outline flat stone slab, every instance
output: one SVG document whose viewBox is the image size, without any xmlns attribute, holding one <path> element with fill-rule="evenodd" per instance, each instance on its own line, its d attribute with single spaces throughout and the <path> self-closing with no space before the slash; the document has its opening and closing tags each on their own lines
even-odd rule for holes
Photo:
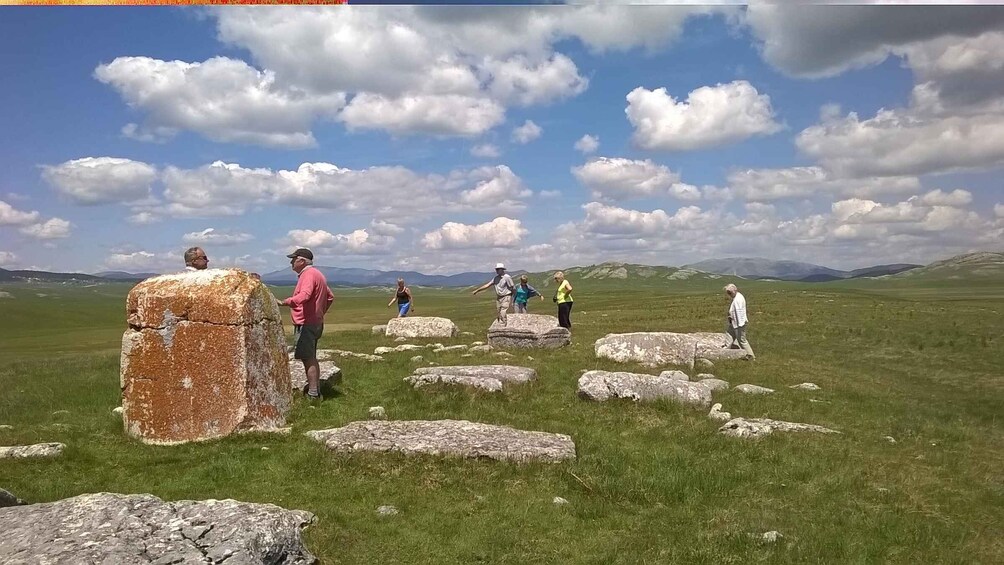
<svg viewBox="0 0 1004 565">
<path fill-rule="evenodd" d="M 54 457 L 60 455 L 65 448 L 65 444 L 54 442 L 22 446 L 8 446 L 0 447 L 0 459 L 14 459 L 31 458 Z"/>
<path fill-rule="evenodd" d="M 446 337 L 455 337 L 459 331 L 457 327 L 450 319 L 439 317 L 410 317 L 394 318 L 388 321 L 385 333 L 387 337 L 425 338 Z"/>
<path fill-rule="evenodd" d="M 578 380 L 578 395 L 583 398 L 600 402 L 615 398 L 626 398 L 636 401 L 650 401 L 664 398 L 691 405 L 708 406 L 711 402 L 711 390 L 702 384 L 659 376 L 622 372 L 614 372 L 594 370 L 585 372 Z"/>
<path fill-rule="evenodd" d="M 700 379 L 698 382 L 703 385 L 707 386 L 710 390 L 714 391 L 719 390 L 727 390 L 730 388 L 730 384 L 728 382 L 721 379 L 716 378 L 708 378 Z"/>
<path fill-rule="evenodd" d="M 409 351 L 423 349 L 423 346 L 412 344 L 403 344 L 398 346 L 392 347 L 383 346 L 374 348 L 374 355 L 383 355 L 389 353 Z"/>
<path fill-rule="evenodd" d="M 571 340 L 571 334 L 568 329 L 559 326 L 557 318 L 553 316 L 536 314 L 509 314 L 505 326 L 496 319 L 489 328 L 487 337 L 488 345 L 492 348 L 556 348 L 568 345 Z"/>
<path fill-rule="evenodd" d="M 799 431 L 807 431 L 831 434 L 842 432 L 816 425 L 781 421 L 763 418 L 748 419 L 744 418 L 734 418 L 719 428 L 719 432 L 725 435 L 743 438 L 755 438 L 769 435 L 776 431 L 788 432 Z"/>
<path fill-rule="evenodd" d="M 748 384 L 742 384 L 735 387 L 734 386 L 734 390 L 747 394 L 757 395 L 770 394 L 775 392 L 774 389 L 769 388 L 756 385 Z"/>
<path fill-rule="evenodd" d="M 530 368 L 504 365 L 476 365 L 472 366 L 444 366 L 417 368 L 414 374 L 404 379 L 417 389 L 432 384 L 453 384 L 472 387 L 493 392 L 501 391 L 504 385 L 525 383 L 537 378 L 537 372 Z"/>
<path fill-rule="evenodd" d="M 797 385 L 793 385 L 789 387 L 793 389 L 806 390 L 814 391 L 822 389 L 817 385 L 810 382 L 806 382 Z"/>
<path fill-rule="evenodd" d="M 342 373 L 340 368 L 331 361 L 319 361 L 320 375 L 321 382 L 329 381 L 334 384 L 340 384 L 342 381 Z M 290 360 L 289 365 L 292 387 L 293 390 L 299 390 L 308 384 L 305 371 L 301 360 Z"/>
<path fill-rule="evenodd" d="M 458 420 L 446 420 L 428 421 L 416 420 L 412 421 L 357 421 L 340 428 L 307 432 L 307 436 L 323 443 L 327 449 L 338 452 L 352 452 L 363 451 L 439 455 L 514 461 L 519 462 L 533 461 L 556 462 L 575 458 L 575 444 L 569 435 L 520 430 L 508 427 Z"/>
<path fill-rule="evenodd" d="M 318 359 L 323 360 L 328 359 L 333 356 L 356 358 L 368 361 L 383 361 L 384 359 L 378 355 L 369 354 L 335 349 L 326 349 L 324 350 L 318 350 Z"/>
<path fill-rule="evenodd" d="M 7 564 L 65 563 L 136 564 L 173 564 L 204 563 L 297 565 L 316 563 L 316 558 L 302 545 L 301 530 L 316 519 L 314 515 L 306 511 L 284 509 L 274 505 L 221 500 L 167 502 L 148 494 L 129 495 L 108 493 L 83 495 L 54 502 L 11 507 L 0 512 L 0 562 Z"/>
</svg>

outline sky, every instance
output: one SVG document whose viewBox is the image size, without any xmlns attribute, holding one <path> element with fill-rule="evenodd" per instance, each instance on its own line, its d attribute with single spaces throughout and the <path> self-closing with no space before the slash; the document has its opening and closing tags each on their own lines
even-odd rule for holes
<svg viewBox="0 0 1004 565">
<path fill-rule="evenodd" d="M 316 265 L 441 273 L 490 270 L 500 260 L 513 269 L 544 270 L 611 261 L 676 266 L 712 258 L 738 256 L 804 261 L 841 269 L 900 262 L 927 263 L 963 252 L 1002 249 L 1004 217 L 1004 6 L 776 6 L 756 1 L 747 6 L 437 6 L 1 8 L 0 16 L 0 196 L 0 268 L 84 272 L 169 272 L 181 269 L 184 249 L 200 245 L 214 267 L 236 266 L 264 273 L 289 267 L 284 255 L 299 245 L 313 249 Z"/>
</svg>

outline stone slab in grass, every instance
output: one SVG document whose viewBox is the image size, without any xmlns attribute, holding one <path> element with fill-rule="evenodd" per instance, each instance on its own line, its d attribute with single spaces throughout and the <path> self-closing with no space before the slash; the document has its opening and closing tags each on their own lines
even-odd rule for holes
<svg viewBox="0 0 1004 565">
<path fill-rule="evenodd" d="M 775 392 L 774 389 L 750 384 L 742 384 L 734 387 L 734 390 L 744 393 L 744 394 L 759 395 L 771 394 Z"/>
<path fill-rule="evenodd" d="M 517 348 L 557 348 L 570 344 L 571 334 L 568 329 L 559 326 L 557 318 L 549 315 L 533 314 L 509 314 L 505 326 L 496 319 L 489 328 L 487 338 L 489 346 L 494 349 Z"/>
<path fill-rule="evenodd" d="M 372 326 L 371 331 L 371 335 L 385 335 L 387 326 L 385 325 L 376 325 Z"/>
<path fill-rule="evenodd" d="M 684 366 L 693 369 L 697 359 L 704 359 L 700 363 L 701 371 L 714 366 L 712 360 L 730 360 L 739 359 L 746 354 L 741 350 L 732 350 L 722 347 L 732 340 L 726 333 L 697 332 L 693 333 L 658 332 L 632 332 L 634 333 L 609 334 L 595 342 L 594 347 L 596 356 L 620 362 L 636 362 L 644 366 L 653 368 L 668 365 Z"/>
<path fill-rule="evenodd" d="M 776 431 L 786 432 L 801 431 L 808 431 L 829 434 L 838 434 L 842 432 L 816 425 L 782 421 L 763 418 L 734 418 L 719 428 L 719 432 L 725 435 L 742 438 L 756 438 L 769 435 Z"/>
<path fill-rule="evenodd" d="M 537 378 L 537 372 L 530 368 L 502 365 L 475 365 L 471 366 L 444 366 L 417 368 L 412 376 L 406 377 L 405 381 L 413 385 L 416 389 L 432 384 L 453 384 L 472 387 L 493 392 L 501 391 L 504 385 L 524 383 Z"/>
<path fill-rule="evenodd" d="M 320 378 L 321 382 L 327 381 L 336 385 L 342 383 L 342 373 L 340 368 L 331 361 L 319 361 L 320 373 Z M 308 384 L 302 361 L 298 360 L 289 360 L 289 368 L 291 376 L 292 389 L 297 390 L 301 389 Z"/>
<path fill-rule="evenodd" d="M 389 337 L 423 338 L 452 337 L 456 336 L 458 332 L 457 326 L 450 319 L 439 317 L 405 317 L 390 319 L 386 326 L 385 335 Z"/>
<path fill-rule="evenodd" d="M 54 457 L 62 454 L 65 448 L 64 444 L 56 442 L 50 442 L 30 445 L 16 446 L 4 446 L 0 447 L 0 459 L 13 459 L 36 458 Z"/>
<path fill-rule="evenodd" d="M 681 403 L 700 406 L 708 406 L 711 402 L 711 390 L 702 384 L 665 377 L 625 372 L 614 372 L 594 370 L 585 372 L 578 380 L 578 395 L 583 398 L 596 401 L 604 401 L 616 398 L 624 398 L 636 401 L 649 401 L 661 399 L 670 399 Z"/>
<path fill-rule="evenodd" d="M 522 462 L 534 461 L 553 462 L 575 459 L 575 444 L 570 436 L 545 432 L 520 430 L 504 426 L 457 420 L 442 420 L 430 421 L 416 420 L 412 421 L 358 421 L 339 428 L 306 432 L 307 436 L 323 443 L 327 449 L 338 452 L 397 452 L 407 454 L 422 454 L 471 458 L 484 458 Z"/>
<path fill-rule="evenodd" d="M 166 502 L 149 494 L 130 494 L 97 493 L 82 495 L 54 502 L 5 508 L 0 514 L 0 562 L 11 564 L 46 563 L 156 564 L 207 563 L 295 565 L 315 563 L 316 559 L 303 545 L 301 530 L 316 519 L 314 515 L 305 511 L 284 509 L 275 505 L 219 500 Z"/>
</svg>

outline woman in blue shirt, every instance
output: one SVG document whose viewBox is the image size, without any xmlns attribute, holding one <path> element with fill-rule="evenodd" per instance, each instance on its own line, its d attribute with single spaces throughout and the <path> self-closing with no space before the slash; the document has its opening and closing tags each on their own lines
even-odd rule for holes
<svg viewBox="0 0 1004 565">
<path fill-rule="evenodd" d="M 541 301 L 544 297 L 536 290 L 528 284 L 528 280 L 526 275 L 522 275 L 520 278 L 520 282 L 515 291 L 515 309 L 516 313 L 527 313 L 527 304 L 529 299 L 535 296 L 539 296 Z"/>
</svg>

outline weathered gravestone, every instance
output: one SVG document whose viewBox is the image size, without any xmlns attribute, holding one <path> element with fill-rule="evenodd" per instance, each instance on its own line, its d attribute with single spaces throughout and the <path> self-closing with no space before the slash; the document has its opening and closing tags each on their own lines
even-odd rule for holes
<svg viewBox="0 0 1004 565">
<path fill-rule="evenodd" d="M 714 360 L 740 359 L 746 354 L 742 349 L 734 350 L 727 348 L 731 339 L 726 333 L 714 333 L 635 332 L 619 334 L 609 334 L 594 343 L 596 357 L 607 358 L 620 362 L 636 362 L 651 368 L 667 365 L 675 365 L 695 368 L 695 359 Z M 708 366 L 703 361 L 701 366 Z"/>
<path fill-rule="evenodd" d="M 711 389 L 701 384 L 668 377 L 624 372 L 613 372 L 598 370 L 585 372 L 578 380 L 578 395 L 585 399 L 602 402 L 614 398 L 624 398 L 636 401 L 651 401 L 659 399 L 667 399 L 686 404 L 706 406 L 711 402 Z"/>
<path fill-rule="evenodd" d="M 775 431 L 789 432 L 796 431 L 808 431 L 827 434 L 838 434 L 842 432 L 816 425 L 782 421 L 763 418 L 734 418 L 719 428 L 719 432 L 725 435 L 742 438 L 757 438 L 771 434 Z"/>
<path fill-rule="evenodd" d="M 558 348 L 569 344 L 571 335 L 568 329 L 559 326 L 557 318 L 549 315 L 531 314 L 509 314 L 505 325 L 496 319 L 490 326 L 487 335 L 488 345 L 492 348 Z"/>
<path fill-rule="evenodd" d="M 167 502 L 148 494 L 125 494 L 99 493 L 82 495 L 54 502 L 4 508 L 0 514 L 0 563 L 11 565 L 50 563 L 85 564 L 160 564 L 205 563 L 299 565 L 316 563 L 316 558 L 302 545 L 301 530 L 316 519 L 314 515 L 306 511 L 284 509 L 274 505 L 221 500 Z"/>
<path fill-rule="evenodd" d="M 422 338 L 453 337 L 459 332 L 457 327 L 450 319 L 439 317 L 406 317 L 402 318 L 394 318 L 388 321 L 385 332 L 386 336 L 391 337 Z"/>
<path fill-rule="evenodd" d="M 480 366 L 444 366 L 419 368 L 415 370 L 414 374 L 404 379 L 417 389 L 433 384 L 450 384 L 468 386 L 492 392 L 500 392 L 505 384 L 516 384 L 525 383 L 537 378 L 536 371 L 530 368 L 501 365 L 482 365 Z"/>
<path fill-rule="evenodd" d="M 150 278 L 135 286 L 126 298 L 129 328 L 123 336 L 120 368 L 125 430 L 146 443 L 171 444 L 216 438 L 240 431 L 267 431 L 282 428 L 289 410 L 291 383 L 280 313 L 274 297 L 264 284 L 244 271 L 211 269 Z"/>
</svg>

